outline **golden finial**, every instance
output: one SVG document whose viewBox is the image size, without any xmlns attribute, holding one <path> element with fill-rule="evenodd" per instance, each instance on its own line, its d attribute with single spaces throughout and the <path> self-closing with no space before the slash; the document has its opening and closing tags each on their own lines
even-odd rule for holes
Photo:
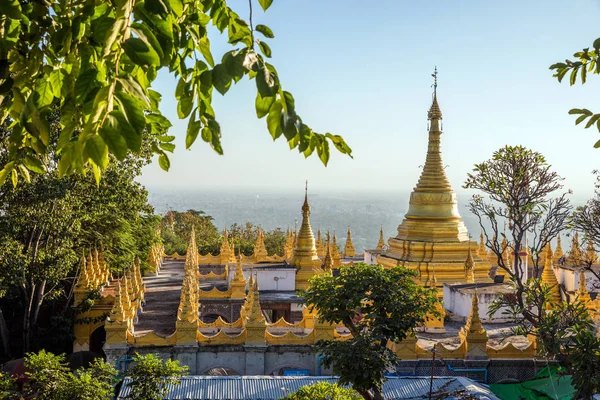
<svg viewBox="0 0 600 400">
<path fill-rule="evenodd" d="M 332 270 L 334 265 L 333 260 L 331 253 L 330 233 L 328 231 L 327 233 L 326 240 L 327 240 L 326 244 L 325 257 L 324 255 L 323 269 L 328 272 Z"/>
<path fill-rule="evenodd" d="M 344 256 L 347 257 L 354 257 L 356 254 L 354 246 L 352 242 L 351 231 L 349 226 L 347 232 L 347 237 L 344 249 Z"/>
<path fill-rule="evenodd" d="M 307 187 L 308 182 L 306 179 L 305 184 L 305 197 L 304 202 L 302 208 L 303 213 L 303 217 L 308 217 L 310 214 L 310 206 L 308 202 L 307 191 L 308 190 Z"/>
<path fill-rule="evenodd" d="M 438 73 L 436 66 L 432 75 L 434 79 L 433 88 L 434 88 L 433 95 L 433 99 L 431 107 L 428 113 L 428 120 L 437 120 L 442 119 L 442 115 L 437 99 L 437 89 L 438 81 L 437 83 Z"/>
<path fill-rule="evenodd" d="M 553 255 L 550 244 L 546 247 L 545 256 L 545 260 L 544 269 L 542 273 L 541 280 L 542 282 L 550 287 L 549 297 L 547 303 L 546 308 L 550 308 L 561 302 L 561 296 L 560 291 L 559 284 L 553 269 Z"/>
</svg>

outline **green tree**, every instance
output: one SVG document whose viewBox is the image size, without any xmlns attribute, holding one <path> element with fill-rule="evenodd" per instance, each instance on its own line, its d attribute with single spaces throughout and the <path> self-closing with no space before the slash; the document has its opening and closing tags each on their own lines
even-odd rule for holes
<svg viewBox="0 0 600 400">
<path fill-rule="evenodd" d="M 387 269 L 380 265 L 370 265 L 359 263 L 353 266 L 340 268 L 340 276 L 324 274 L 311 278 L 311 287 L 300 294 L 309 306 L 317 309 L 319 319 L 333 324 L 342 323 L 352 332 L 352 338 L 346 341 L 319 341 L 316 346 L 319 352 L 323 354 L 323 364 L 327 367 L 332 367 L 334 374 L 339 375 L 341 385 L 349 384 L 366 399 L 382 399 L 382 388 L 385 373 L 395 365 L 397 358 L 388 347 L 391 343 L 403 340 L 416 327 L 423 323 L 427 314 L 439 315 L 434 306 L 437 299 L 434 289 L 425 288 L 416 282 L 416 272 L 402 267 Z"/>
<path fill-rule="evenodd" d="M 30 370 L 28 383 L 23 394 L 24 396 L 35 395 L 35 399 L 46 400 L 105 400 L 111 398 L 114 390 L 112 384 L 117 374 L 116 369 L 101 359 L 96 359 L 88 369 L 80 369 L 73 373 L 66 365 L 64 355 L 56 355 L 42 351 L 36 354 L 31 353 L 26 356 L 25 363 L 26 367 Z"/>
<path fill-rule="evenodd" d="M 178 361 L 169 360 L 163 361 L 155 354 L 142 355 L 136 354 L 133 359 L 134 363 L 133 368 L 129 371 L 128 375 L 131 380 L 129 384 L 131 389 L 127 398 L 138 400 L 162 400 L 168 392 L 167 384 L 176 385 L 180 383 L 178 379 L 187 373 L 187 366 L 180 366 Z"/>
<path fill-rule="evenodd" d="M 265 232 L 264 243 L 268 254 L 271 255 L 277 254 L 283 257 L 285 244 L 287 239 L 286 234 L 281 228 L 277 228 L 272 230 Z"/>
<path fill-rule="evenodd" d="M 305 386 L 283 398 L 287 400 L 356 400 L 364 398 L 351 388 L 345 388 L 333 383 L 327 382 L 321 382 L 311 385 Z"/>
<path fill-rule="evenodd" d="M 64 1 L 33 3 L 21 0 L 5 0 L 0 3 L 0 101 L 0 124 L 10 115 L 14 134 L 11 138 L 8 161 L 0 172 L 0 181 L 44 168 L 49 144 L 49 129 L 44 120 L 56 100 L 64 122 L 61 138 L 58 144 L 60 177 L 76 170 L 82 172 L 90 165 L 97 180 L 109 163 L 111 154 L 122 161 L 129 152 L 140 153 L 144 132 L 159 141 L 151 150 L 159 156 L 159 166 L 168 171 L 170 164 L 167 153 L 174 150 L 174 137 L 166 134 L 171 124 L 160 112 L 161 95 L 151 88 L 159 72 L 167 71 L 179 80 L 174 93 L 179 118 L 187 119 L 186 148 L 190 147 L 199 136 L 221 155 L 221 131 L 212 106 L 213 88 L 223 95 L 243 77 L 255 80 L 257 89 L 255 105 L 257 116 L 266 119 L 269 132 L 274 140 L 284 135 L 291 149 L 296 148 L 308 158 L 315 150 L 324 165 L 329 161 L 329 142 L 341 152 L 350 155 L 352 151 L 340 136 L 314 132 L 297 114 L 293 95 L 283 89 L 276 68 L 266 61 L 273 55 L 267 41 L 275 36 L 268 26 L 252 23 L 252 4 L 250 0 L 246 20 L 228 6 L 225 0 L 120 0 Z M 208 32 L 210 23 L 223 33 L 232 48 L 219 59 L 211 54 Z M 265 11 L 274 0 L 259 0 Z"/>
<path fill-rule="evenodd" d="M 136 256 L 145 262 L 148 250 L 155 237 L 157 220 L 149 215 L 154 211 L 147 201 L 147 192 L 135 179 L 141 172 L 141 168 L 149 162 L 150 154 L 146 149 L 144 157 L 128 157 L 107 167 L 102 181 L 98 184 L 91 175 L 76 174 L 60 179 L 58 168 L 57 144 L 62 133 L 60 116 L 56 111 L 49 115 L 49 163 L 46 169 L 39 169 L 37 174 L 27 175 L 28 184 L 18 186 L 7 183 L 0 185 L 0 240 L 3 244 L 0 254 L 1 262 L 0 281 L 7 290 L 1 294 L 18 301 L 11 303 L 11 307 L 20 306 L 22 310 L 22 330 L 24 351 L 29 351 L 36 328 L 40 309 L 45 302 L 58 299 L 62 300 L 64 305 L 58 313 L 60 317 L 69 312 L 73 281 L 82 253 L 87 253 L 90 249 L 104 247 L 106 261 L 117 273 L 130 266 Z M 9 159 L 10 139 L 16 132 L 6 120 L 4 125 L 0 127 L 0 166 Z M 146 143 L 144 147 L 149 148 L 151 143 Z"/>
<path fill-rule="evenodd" d="M 577 81 L 577 77 L 580 76 L 581 84 L 585 84 L 587 80 L 587 73 L 600 75 L 600 62 L 599 58 L 600 52 L 600 37 L 593 42 L 592 49 L 586 47 L 581 51 L 574 53 L 573 57 L 576 61 L 568 59 L 563 62 L 556 63 L 550 66 L 550 69 L 555 71 L 554 76 L 560 83 L 566 75 L 569 74 L 569 82 L 572 87 Z M 577 125 L 586 120 L 585 128 L 591 128 L 595 123 L 597 128 L 600 132 L 600 113 L 595 113 L 585 108 L 574 108 L 569 111 L 569 114 L 578 115 L 575 123 Z M 595 149 L 600 147 L 600 139 L 594 145 Z"/>
<path fill-rule="evenodd" d="M 192 227 L 194 228 L 198 251 L 202 254 L 212 253 L 213 255 L 218 254 L 222 239 L 212 217 L 207 215 L 203 211 L 193 210 L 188 210 L 184 212 L 174 211 L 169 211 L 162 217 L 161 234 L 166 254 L 172 254 L 176 252 L 179 254 L 185 254 L 191 233 Z"/>
<path fill-rule="evenodd" d="M 585 304 L 563 292 L 566 301 L 553 302 L 551 295 L 552 288 L 540 280 L 540 257 L 543 249 L 567 227 L 572 208 L 567 197 L 567 193 L 560 193 L 562 178 L 554 172 L 541 154 L 520 146 L 506 146 L 493 154 L 492 159 L 476 165 L 473 173 L 469 174 L 464 187 L 479 190 L 487 196 L 474 195 L 469 205 L 470 209 L 478 218 L 486 239 L 486 245 L 494 253 L 499 271 L 508 276 L 515 293 L 502 296 L 490 306 L 490 315 L 503 308 L 505 316 L 518 322 L 512 334 L 534 335 L 541 344 L 541 355 L 550 358 L 556 358 L 573 376 L 574 384 L 581 398 L 590 398 L 589 394 L 598 389 L 598 382 L 600 347 L 594 335 L 594 325 Z M 524 251 L 527 243 L 534 262 L 529 276 L 523 257 L 511 257 Z M 504 250 L 499 238 L 506 238 L 509 246 Z M 508 225 L 508 231 L 504 232 L 499 229 L 504 223 Z"/>
</svg>

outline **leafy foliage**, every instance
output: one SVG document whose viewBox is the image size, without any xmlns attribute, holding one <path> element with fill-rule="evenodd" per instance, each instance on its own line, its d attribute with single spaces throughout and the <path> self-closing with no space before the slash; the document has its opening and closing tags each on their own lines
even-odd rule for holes
<svg viewBox="0 0 600 400">
<path fill-rule="evenodd" d="M 150 354 L 142 356 L 137 353 L 134 357 L 134 364 L 128 375 L 132 380 L 130 384 L 131 388 L 128 398 L 139 400 L 162 400 L 168 392 L 167 384 L 179 384 L 179 378 L 187 373 L 187 366 L 180 366 L 178 361 L 169 360 L 163 361 L 155 354 Z"/>
<path fill-rule="evenodd" d="M 292 393 L 283 398 L 289 400 L 357 400 L 363 398 L 357 392 L 350 388 L 345 388 L 333 383 L 325 382 L 320 382 L 312 385 L 305 386 L 293 393 Z"/>
<path fill-rule="evenodd" d="M 312 277 L 310 288 L 301 293 L 307 304 L 317 309 L 321 320 L 332 324 L 343 323 L 350 331 L 353 337 L 346 341 L 319 341 L 316 346 L 323 355 L 323 364 L 327 367 L 333 367 L 334 373 L 340 376 L 340 384 L 349 384 L 365 398 L 370 398 L 369 389 L 374 391 L 376 399 L 380 396 L 385 373 L 394 365 L 397 356 L 387 348 L 391 343 L 401 341 L 416 327 L 423 323 L 427 314 L 438 315 L 435 306 L 437 298 L 434 290 L 422 287 L 415 280 L 416 272 L 400 267 L 386 269 L 380 265 L 370 265 L 359 263 L 353 266 L 341 267 L 339 277 L 325 274 Z"/>
<path fill-rule="evenodd" d="M 0 171 L 0 183 L 9 178 L 17 182 L 19 175 L 26 179 L 30 171 L 42 172 L 48 165 L 49 127 L 45 121 L 53 103 L 59 104 L 62 132 L 57 148 L 59 177 L 75 171 L 84 172 L 88 164 L 98 179 L 113 157 L 123 161 L 129 152 L 138 153 L 142 150 L 142 138 L 145 133 L 153 138 L 152 152 L 159 155 L 159 165 L 167 171 L 170 165 L 168 153 L 174 151 L 173 136 L 166 134 L 172 123 L 160 112 L 161 95 L 151 88 L 159 72 L 166 71 L 178 79 L 174 95 L 179 118 L 188 120 L 186 147 L 190 147 L 199 136 L 221 155 L 221 129 L 212 106 L 213 89 L 223 95 L 242 78 L 254 79 L 257 87 L 256 108 L 258 118 L 266 118 L 268 129 L 274 140 L 284 135 L 291 149 L 296 148 L 308 158 L 315 150 L 324 165 L 329 161 L 329 142 L 340 152 L 350 155 L 352 151 L 340 136 L 315 132 L 297 115 L 293 95 L 284 90 L 275 67 L 265 60 L 273 55 L 265 40 L 274 38 L 272 30 L 263 25 L 253 27 L 251 1 L 249 23 L 244 20 L 222 0 L 118 0 L 60 1 L 40 3 L 12 0 L 2 2 L 0 46 L 0 124 L 10 115 L 13 134 L 9 140 L 7 162 Z M 208 32 L 211 23 L 234 48 L 217 60 L 211 53 Z M 273 0 L 259 0 L 265 11 Z"/>
<path fill-rule="evenodd" d="M 12 185 L 7 182 L 0 186 L 0 240 L 4 244 L 0 249 L 2 260 L 0 279 L 8 295 L 12 297 L 11 306 L 23 319 L 23 340 L 25 351 L 29 351 L 35 329 L 40 308 L 45 302 L 58 299 L 68 304 L 71 297 L 71 289 L 80 257 L 94 248 L 104 248 L 105 261 L 116 273 L 130 266 L 136 256 L 145 262 L 150 245 L 156 241 L 156 227 L 158 220 L 149 214 L 154 211 L 147 201 L 147 192 L 135 179 L 141 172 L 141 168 L 149 161 L 148 142 L 144 141 L 145 157 L 127 157 L 122 161 L 114 162 L 105 169 L 104 179 L 98 184 L 92 175 L 77 174 L 59 179 L 60 160 L 56 150 L 62 134 L 61 117 L 54 107 L 46 120 L 49 126 L 48 164 L 44 170 L 28 177 L 29 183 L 24 185 Z M 1 149 L 10 148 L 10 139 L 16 133 L 7 121 L 0 128 L 0 166 L 8 161 L 9 154 Z"/>
<path fill-rule="evenodd" d="M 200 253 L 205 254 L 209 253 L 214 255 L 219 254 L 224 237 L 219 232 L 213 221 L 213 217 L 206 215 L 203 211 L 189 210 L 184 212 L 170 211 L 163 216 L 162 221 L 161 237 L 167 254 L 185 254 L 193 225 L 197 244 Z M 235 223 L 228 229 L 230 240 L 235 247 L 236 251 L 241 251 L 244 255 L 249 256 L 253 254 L 254 248 L 258 233 L 258 227 L 250 222 L 242 225 Z M 268 253 L 282 255 L 286 239 L 285 233 L 278 228 L 273 230 L 264 232 L 265 247 Z"/>
<path fill-rule="evenodd" d="M 23 395 L 35 395 L 35 399 L 62 400 L 105 400 L 113 396 L 113 388 L 112 383 L 117 374 L 116 369 L 101 359 L 96 359 L 88 369 L 80 369 L 73 374 L 65 363 L 64 355 L 55 355 L 41 350 L 38 354 L 29 353 L 25 360 L 25 366 L 30 370 L 28 383 L 25 387 Z"/>
<path fill-rule="evenodd" d="M 587 73 L 597 74 L 596 75 L 600 74 L 600 61 L 598 58 L 600 54 L 600 37 L 593 42 L 593 49 L 585 48 L 581 51 L 575 53 L 573 56 L 577 61 L 567 59 L 563 62 L 556 63 L 550 66 L 550 69 L 555 71 L 554 76 L 560 83 L 566 75 L 569 74 L 569 82 L 572 87 L 577 81 L 577 77 L 580 77 L 581 84 L 585 84 L 587 80 Z M 575 123 L 577 125 L 586 120 L 585 129 L 592 127 L 594 123 L 600 132 L 600 113 L 595 113 L 585 108 L 574 108 L 569 111 L 569 114 L 578 115 Z M 600 139 L 594 145 L 595 149 L 600 147 Z"/>
</svg>

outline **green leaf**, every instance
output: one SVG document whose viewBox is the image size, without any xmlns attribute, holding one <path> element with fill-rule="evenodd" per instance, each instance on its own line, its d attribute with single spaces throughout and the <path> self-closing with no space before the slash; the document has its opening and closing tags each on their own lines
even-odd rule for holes
<svg viewBox="0 0 600 400">
<path fill-rule="evenodd" d="M 36 158 L 29 155 L 27 155 L 23 160 L 23 164 L 30 170 L 33 172 L 37 173 L 42 174 L 46 172 L 46 170 L 44 166 L 40 160 Z"/>
<path fill-rule="evenodd" d="M 268 129 L 274 141 L 275 140 L 280 137 L 283 132 L 281 125 L 281 116 L 282 106 L 280 102 L 276 101 L 272 106 L 267 117 L 267 123 Z"/>
<path fill-rule="evenodd" d="M 170 161 L 167 155 L 163 153 L 164 154 L 160 154 L 158 161 L 159 165 L 163 170 L 168 171 L 170 167 Z"/>
<path fill-rule="evenodd" d="M 122 108 L 122 110 L 127 120 L 136 132 L 141 136 L 142 133 L 146 125 L 146 121 L 143 109 L 143 106 L 140 101 L 135 97 L 125 92 L 121 91 L 117 91 L 116 96 Z"/>
<path fill-rule="evenodd" d="M 576 79 L 578 70 L 577 68 L 573 68 L 573 69 L 570 76 L 570 84 L 571 86 L 575 84 L 576 83 Z"/>
<path fill-rule="evenodd" d="M 51 83 L 52 88 L 54 97 L 61 98 L 61 91 L 63 84 L 64 80 L 64 76 L 61 70 L 55 69 L 49 75 L 49 80 Z"/>
<path fill-rule="evenodd" d="M 94 163 L 91 163 L 91 165 L 93 173 L 95 180 L 97 186 L 99 186 L 101 177 L 101 171 L 99 167 L 99 166 Z"/>
<path fill-rule="evenodd" d="M 127 154 L 128 148 L 126 138 L 117 131 L 112 124 L 106 124 L 100 128 L 99 133 L 110 150 L 111 153 L 120 161 L 124 160 Z M 110 119 L 115 117 L 109 116 Z"/>
<path fill-rule="evenodd" d="M 325 166 L 327 166 L 329 159 L 330 154 L 329 151 L 329 142 L 326 140 L 322 140 L 320 144 L 320 145 L 317 146 L 317 153 L 320 159 Z"/>
<path fill-rule="evenodd" d="M 196 111 L 195 109 L 189 120 L 186 135 L 186 149 L 189 149 L 195 141 L 200 131 L 201 126 L 201 122 L 196 119 Z"/>
<path fill-rule="evenodd" d="M 569 110 L 568 114 L 574 115 L 575 114 L 582 114 L 585 112 L 581 109 L 573 109 Z"/>
<path fill-rule="evenodd" d="M 210 143 L 212 140 L 212 133 L 211 129 L 207 126 L 205 126 L 202 130 L 202 135 L 201 133 L 202 140 L 208 143 Z"/>
<path fill-rule="evenodd" d="M 0 3 L 0 15 L 5 15 L 9 18 L 15 19 L 16 20 L 21 18 L 21 7 L 18 0 L 2 0 Z"/>
<path fill-rule="evenodd" d="M 344 154 L 347 154 L 351 156 L 352 150 L 347 144 L 341 136 L 328 133 L 326 133 L 326 137 L 330 139 L 338 151 L 339 151 Z"/>
<path fill-rule="evenodd" d="M 38 80 L 36 87 L 36 93 L 37 95 L 36 102 L 39 109 L 42 109 L 50 105 L 54 98 L 54 92 L 49 77 L 45 76 Z"/>
<path fill-rule="evenodd" d="M 15 187 L 16 188 L 18 184 L 18 174 L 16 169 L 12 169 L 11 174 L 12 181 L 13 187 Z"/>
<path fill-rule="evenodd" d="M 271 58 L 271 54 L 272 55 L 270 47 L 263 41 L 259 41 L 258 44 L 261 51 L 266 57 Z"/>
<path fill-rule="evenodd" d="M 255 107 L 258 119 L 262 118 L 268 114 L 271 107 L 275 101 L 275 96 L 262 97 L 259 92 L 257 93 L 255 103 Z"/>
<path fill-rule="evenodd" d="M 263 34 L 265 37 L 270 38 L 274 38 L 274 35 L 271 29 L 265 25 L 261 24 L 257 24 L 259 25 L 256 25 L 255 30 Z"/>
<path fill-rule="evenodd" d="M 212 67 L 214 67 L 214 60 L 211 53 L 210 48 L 210 42 L 207 36 L 203 36 L 200 40 L 199 46 L 201 54 L 203 55 L 208 64 Z"/>
<path fill-rule="evenodd" d="M 600 38 L 598 38 L 593 42 L 593 46 L 595 50 L 597 53 L 597 55 L 599 51 L 600 53 Z"/>
<path fill-rule="evenodd" d="M 593 147 L 596 148 L 600 148 L 600 140 L 598 140 L 594 145 Z M 0 183 L 1 185 L 1 180 Z"/>
<path fill-rule="evenodd" d="M 256 83 L 257 89 L 261 96 L 266 97 L 273 96 L 277 90 L 275 85 L 275 81 L 269 70 L 266 68 L 261 68 L 258 72 L 256 76 Z"/>
<path fill-rule="evenodd" d="M 177 110 L 179 118 L 182 119 L 187 118 L 192 110 L 194 103 L 193 104 L 193 99 L 190 94 L 186 94 L 181 97 L 177 105 Z"/>
<path fill-rule="evenodd" d="M 75 94 L 78 99 L 84 99 L 87 95 L 93 88 L 97 86 L 96 78 L 99 72 L 95 69 L 88 69 L 79 75 L 75 83 Z"/>
<path fill-rule="evenodd" d="M 269 7 L 270 7 L 273 2 L 273 0 L 259 0 L 259 3 L 265 12 Z"/>
<path fill-rule="evenodd" d="M 18 166 L 18 167 L 21 174 L 27 183 L 30 183 L 31 181 L 29 171 L 25 166 L 21 165 Z"/>
<path fill-rule="evenodd" d="M 183 13 L 184 9 L 184 5 L 182 0 L 168 0 L 168 3 L 176 17 L 181 17 Z"/>
<path fill-rule="evenodd" d="M 587 123 L 585 127 L 586 129 L 589 128 L 600 119 L 600 114 L 594 114 Z"/>
<path fill-rule="evenodd" d="M 139 152 L 141 148 L 142 139 L 142 135 L 137 132 L 130 124 L 121 110 L 115 110 L 110 113 L 115 119 L 118 123 L 117 131 L 124 137 L 127 144 L 128 148 L 135 152 Z"/>
<path fill-rule="evenodd" d="M 108 147 L 100 135 L 92 135 L 86 140 L 85 145 L 84 152 L 85 156 L 89 157 L 96 165 L 103 169 L 108 165 L 109 158 L 108 157 Z"/>
<path fill-rule="evenodd" d="M 172 143 L 168 143 L 162 142 L 164 143 L 159 143 L 159 147 L 164 150 L 169 152 L 173 152 L 175 149 L 176 145 Z"/>
<path fill-rule="evenodd" d="M 9 174 L 10 174 L 14 167 L 14 162 L 8 162 L 2 170 L 0 170 L 0 186 L 2 186 L 5 182 Z"/>
<path fill-rule="evenodd" d="M 160 43 L 152 31 L 152 29 L 146 24 L 137 23 L 133 23 L 131 26 L 139 37 L 141 39 L 155 51 L 161 61 L 164 57 L 164 52 Z"/>
<path fill-rule="evenodd" d="M 230 89 L 231 83 L 232 77 L 231 77 L 223 64 L 217 64 L 212 70 L 212 83 L 216 90 L 223 95 Z"/>
<path fill-rule="evenodd" d="M 160 66 L 160 58 L 156 51 L 147 44 L 142 39 L 134 37 L 129 37 L 123 44 L 123 48 L 127 56 L 136 64 L 142 66 Z"/>
</svg>

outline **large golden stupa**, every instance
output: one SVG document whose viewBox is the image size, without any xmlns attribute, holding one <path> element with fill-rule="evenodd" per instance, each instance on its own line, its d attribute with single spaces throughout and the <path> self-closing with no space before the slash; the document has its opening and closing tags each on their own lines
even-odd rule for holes
<svg viewBox="0 0 600 400">
<path fill-rule="evenodd" d="M 410 197 L 409 208 L 404 220 L 398 227 L 398 235 L 388 239 L 389 248 L 377 257 L 378 263 L 388 267 L 399 265 L 418 271 L 421 283 L 425 285 L 433 285 L 440 287 L 445 283 L 465 282 L 474 278 L 476 282 L 490 282 L 488 275 L 490 264 L 476 254 L 478 243 L 470 241 L 467 230 L 458 211 L 456 196 L 445 173 L 440 149 L 441 125 L 442 115 L 437 99 L 437 78 L 434 87 L 433 101 L 427 116 L 430 122 L 427 156 L 420 178 Z M 470 247 L 472 251 L 474 262 L 472 266 L 466 262 Z"/>
</svg>

